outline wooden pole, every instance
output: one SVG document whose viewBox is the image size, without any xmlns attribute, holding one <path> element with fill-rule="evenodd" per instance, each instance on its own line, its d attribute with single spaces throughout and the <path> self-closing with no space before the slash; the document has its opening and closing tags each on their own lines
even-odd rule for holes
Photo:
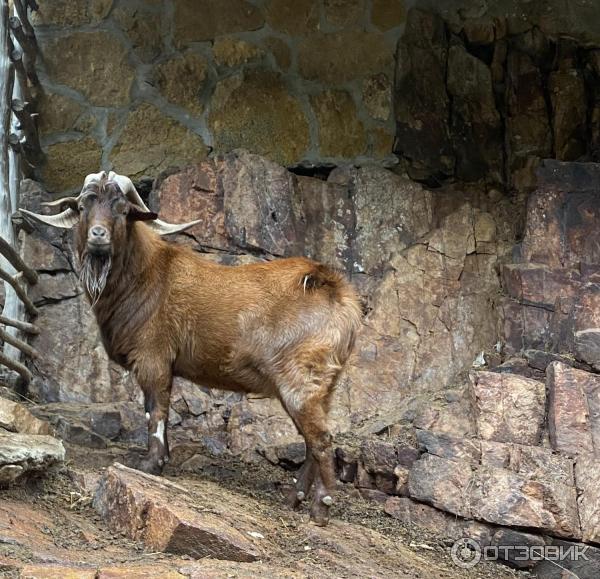
<svg viewBox="0 0 600 579">
<path fill-rule="evenodd" d="M 0 339 L 4 340 L 5 344 L 10 344 L 14 348 L 18 349 L 28 356 L 34 359 L 38 357 L 38 352 L 31 346 L 27 343 L 20 339 L 12 335 L 7 331 L 0 328 Z"/>
<path fill-rule="evenodd" d="M 10 29 L 15 39 L 21 47 L 23 54 L 23 62 L 26 73 L 33 86 L 37 86 L 40 84 L 38 76 L 35 68 L 35 64 L 37 56 L 37 46 L 35 40 L 35 36 L 31 37 L 27 35 L 24 29 L 23 24 L 19 18 L 13 16 L 9 20 Z"/>
<path fill-rule="evenodd" d="M 0 9 L 0 136 L 1 140 L 0 163 L 0 238 L 6 247 L 10 248 L 10 252 L 15 253 L 16 241 L 11 219 L 12 211 L 10 184 L 10 158 L 8 140 L 11 130 L 11 103 L 13 94 L 14 76 L 14 68 L 10 60 L 9 50 L 11 45 L 9 41 L 9 9 L 7 0 L 1 0 Z M 23 289 L 13 277 L 18 272 L 12 260 L 8 258 L 4 258 L 5 252 L 1 251 L 3 257 L 0 261 L 0 278 L 5 279 L 5 301 L 2 314 L 9 318 L 16 320 L 19 316 L 19 300 L 24 295 L 28 299 Z M 14 360 L 18 364 L 21 354 L 20 350 L 9 343 L 4 342 L 4 357 Z M 7 366 L 22 375 L 18 367 Z"/>
<path fill-rule="evenodd" d="M 32 376 L 31 372 L 24 365 L 12 358 L 8 356 L 2 352 L 0 352 L 0 364 L 5 366 L 11 370 L 15 371 L 20 375 L 25 385 L 29 384 L 31 382 Z"/>
<path fill-rule="evenodd" d="M 25 264 L 20 256 L 7 242 L 4 238 L 0 237 L 0 254 L 9 261 L 12 266 L 17 270 L 22 272 L 24 277 L 29 284 L 36 284 L 38 280 L 37 272 Z"/>
<path fill-rule="evenodd" d="M 25 34 L 35 45 L 35 35 L 32 27 L 29 21 L 27 11 L 27 2 L 23 2 L 23 0 L 13 0 L 13 4 L 18 17 L 21 22 Z"/>
<path fill-rule="evenodd" d="M 35 120 L 28 107 L 30 100 L 29 81 L 34 86 L 39 83 L 35 69 L 37 45 L 33 29 L 28 19 L 27 9 L 38 9 L 35 0 L 11 0 L 17 16 L 9 17 L 8 0 L 0 0 L 0 279 L 5 281 L 5 299 L 0 322 L 6 328 L 0 328 L 0 338 L 4 343 L 0 356 L 0 364 L 19 374 L 25 383 L 31 382 L 31 373 L 19 360 L 22 353 L 31 358 L 37 357 L 37 351 L 20 337 L 20 332 L 35 333 L 40 332 L 33 324 L 23 321 L 25 309 L 30 315 L 37 315 L 37 310 L 21 283 L 23 279 L 32 284 L 37 283 L 37 273 L 25 264 L 19 254 L 15 230 L 12 219 L 13 213 L 19 205 L 20 184 L 22 175 L 21 159 L 24 152 L 33 159 L 41 157 L 41 149 Z"/>
<path fill-rule="evenodd" d="M 10 54 L 10 59 L 14 66 L 16 77 L 22 93 L 23 97 L 26 102 L 32 102 L 32 95 L 28 85 L 28 80 L 23 61 L 23 57 L 22 50 L 14 48 Z"/>
<path fill-rule="evenodd" d="M 11 319 L 4 316 L 0 315 L 0 324 L 17 328 L 24 332 L 36 335 L 40 333 L 39 328 L 33 324 L 26 322 L 18 320 Z"/>
<path fill-rule="evenodd" d="M 20 120 L 14 113 L 15 101 L 22 100 L 24 87 L 28 90 L 28 83 L 22 61 L 14 58 L 15 46 L 11 41 L 11 37 L 9 32 L 9 56 L 14 65 L 15 79 L 11 103 L 13 114 L 11 121 L 11 133 L 8 137 L 9 149 L 9 180 L 11 216 L 11 223 L 15 238 L 17 239 L 16 229 L 12 221 L 12 216 L 19 204 L 21 175 L 21 153 L 10 145 L 11 135 L 15 134 L 20 142 L 23 132 L 19 127 Z M 22 287 L 15 275 L 13 289 L 14 293 L 6 297 L 3 312 L 8 319 L 21 320 L 25 318 L 25 309 L 31 314 L 35 308 L 27 296 L 26 289 Z M 4 341 L 4 353 L 19 360 L 20 356 L 19 351 L 27 355 L 31 355 L 24 340 L 21 331 L 17 326 L 9 326 L 2 333 Z M 34 135 L 38 136 L 34 125 Z M 24 343 L 26 347 L 20 347 Z M 9 279 L 8 284 L 12 285 Z"/>
<path fill-rule="evenodd" d="M 24 305 L 30 315 L 35 316 L 38 314 L 38 310 L 28 296 L 26 292 L 19 283 L 20 273 L 13 275 L 12 276 L 0 267 L 0 279 L 4 280 L 12 289 L 16 295 L 16 296 Z M 9 303 L 8 294 L 6 294 L 3 312 L 7 317 L 12 317 L 11 313 L 15 310 L 19 309 L 12 307 L 6 308 Z"/>
<path fill-rule="evenodd" d="M 37 128 L 30 112 L 28 104 L 19 98 L 14 98 L 11 103 L 11 107 L 14 114 L 18 121 L 18 129 L 23 131 L 25 138 L 25 144 L 24 149 L 32 164 L 37 164 L 40 160 L 42 153 L 41 146 L 39 140 Z"/>
</svg>

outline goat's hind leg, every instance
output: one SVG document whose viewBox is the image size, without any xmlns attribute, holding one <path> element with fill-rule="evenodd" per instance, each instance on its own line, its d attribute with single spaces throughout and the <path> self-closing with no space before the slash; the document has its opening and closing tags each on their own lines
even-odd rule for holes
<svg viewBox="0 0 600 579">
<path fill-rule="evenodd" d="M 307 451 L 307 456 L 304 464 L 299 473 L 296 485 L 296 500 L 291 499 L 293 506 L 297 506 L 302 499 L 306 497 L 314 479 L 314 491 L 310 512 L 312 521 L 321 526 L 326 525 L 329 519 L 329 510 L 333 500 L 332 495 L 336 485 L 334 454 L 331 438 L 327 425 L 327 417 L 331 392 L 337 376 L 325 374 L 325 378 L 318 380 L 312 379 L 306 383 L 293 386 L 288 384 L 280 389 L 280 395 L 284 406 L 305 439 Z"/>
<path fill-rule="evenodd" d="M 305 460 L 298 472 L 294 487 L 290 492 L 289 499 L 290 506 L 295 509 L 307 498 L 314 481 L 317 471 L 317 466 L 311 451 L 307 446 Z"/>
<path fill-rule="evenodd" d="M 304 429 L 307 446 L 311 448 L 312 455 L 317 465 L 313 495 L 310 510 L 310 518 L 316 525 L 323 526 L 328 523 L 330 507 L 333 503 L 333 492 L 336 487 L 335 464 L 332 439 L 327 427 L 327 419 L 326 402 L 319 400 L 309 402 L 310 409 L 306 413 L 306 418 L 304 422 Z"/>
</svg>

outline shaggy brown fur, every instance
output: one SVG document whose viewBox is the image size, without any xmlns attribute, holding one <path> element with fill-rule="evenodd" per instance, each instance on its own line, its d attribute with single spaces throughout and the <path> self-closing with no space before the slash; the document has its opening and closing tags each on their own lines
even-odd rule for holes
<svg viewBox="0 0 600 579">
<path fill-rule="evenodd" d="M 326 524 L 335 483 L 333 454 L 327 420 L 331 394 L 339 375 L 352 350 L 361 315 L 357 294 L 342 276 L 323 265 L 302 257 L 235 267 L 221 266 L 204 260 L 192 249 L 166 242 L 139 220 L 157 218 L 126 201 L 117 184 L 107 181 L 83 193 L 79 202 L 80 221 L 76 231 L 78 253 L 87 277 L 99 286 L 104 284 L 92 272 L 102 272 L 108 259 L 110 268 L 103 288 L 86 285 L 108 355 L 125 368 L 133 371 L 145 395 L 149 434 L 149 453 L 143 469 L 159 473 L 168 458 L 166 428 L 172 379 L 176 376 L 216 388 L 263 394 L 278 398 L 306 440 L 307 456 L 291 501 L 297 506 L 306 496 L 315 481 L 311 516 L 318 524 Z M 95 252 L 90 244 L 90 230 L 97 225 L 107 230 L 111 246 Z"/>
</svg>

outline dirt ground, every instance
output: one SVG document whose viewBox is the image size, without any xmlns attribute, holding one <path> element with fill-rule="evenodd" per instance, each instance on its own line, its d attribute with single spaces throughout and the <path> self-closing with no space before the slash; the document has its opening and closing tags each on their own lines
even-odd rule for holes
<svg viewBox="0 0 600 579">
<path fill-rule="evenodd" d="M 69 447 L 67 465 L 62 471 L 36 483 L 0 491 L 0 577 L 125 577 L 129 579 L 178 576 L 169 574 L 177 570 L 185 577 L 329 577 L 492 578 L 524 577 L 528 576 L 498 564 L 479 564 L 475 569 L 463 570 L 454 565 L 450 557 L 450 544 L 414 528 L 408 528 L 384 513 L 381 504 L 365 501 L 351 485 L 340 486 L 330 525 L 325 529 L 309 524 L 307 509 L 295 513 L 286 504 L 282 493 L 289 488 L 293 474 L 263 461 L 251 464 L 196 454 L 192 468 L 181 469 L 181 464 L 196 452 L 198 448 L 182 445 L 174 449 L 172 463 L 165 472 L 165 476 L 188 490 L 198 508 L 209 509 L 238 521 L 242 529 L 258 524 L 269 555 L 258 563 L 237 563 L 204 559 L 200 561 L 150 551 L 143 545 L 111 531 L 91 506 L 91 496 L 76 483 L 84 477 L 92 478 L 115 460 L 125 463 L 130 462 L 135 450 L 116 446 L 108 450 L 94 451 L 77 447 Z"/>
</svg>

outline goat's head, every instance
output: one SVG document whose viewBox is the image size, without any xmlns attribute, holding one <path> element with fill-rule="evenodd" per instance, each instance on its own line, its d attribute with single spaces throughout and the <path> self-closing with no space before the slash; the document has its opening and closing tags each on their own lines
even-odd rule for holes
<svg viewBox="0 0 600 579">
<path fill-rule="evenodd" d="M 43 215 L 20 209 L 22 213 L 42 223 L 61 228 L 70 228 L 76 225 L 76 240 L 77 250 L 81 264 L 81 279 L 93 301 L 97 300 L 105 286 L 114 256 L 126 245 L 131 223 L 137 221 L 147 221 L 149 225 L 161 235 L 176 233 L 196 224 L 198 221 L 181 224 L 170 224 L 158 219 L 157 214 L 150 211 L 141 198 L 132 182 L 128 177 L 111 172 L 107 173 L 103 171 L 86 176 L 81 193 L 76 197 L 65 197 L 43 205 L 50 207 L 58 207 L 63 211 L 54 215 Z"/>
</svg>

